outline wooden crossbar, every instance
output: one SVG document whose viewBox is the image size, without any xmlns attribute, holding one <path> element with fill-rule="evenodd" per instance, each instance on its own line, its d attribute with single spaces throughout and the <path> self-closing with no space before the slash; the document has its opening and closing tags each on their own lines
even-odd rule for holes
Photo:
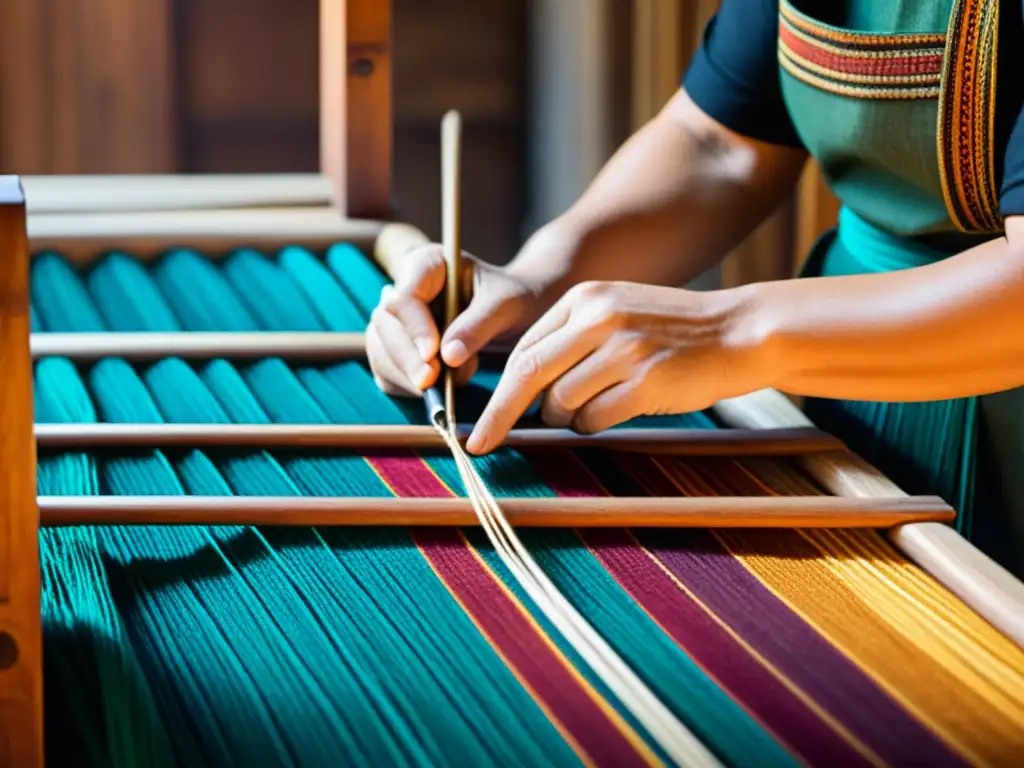
<svg viewBox="0 0 1024 768">
<path fill-rule="evenodd" d="M 171 448 L 240 447 L 258 448 L 443 449 L 446 445 L 434 427 L 413 425 L 227 424 L 75 423 L 42 423 L 34 425 L 37 447 L 43 449 Z M 841 441 L 815 428 L 761 430 L 725 429 L 620 428 L 593 435 L 582 435 L 565 429 L 521 428 L 510 432 L 503 445 L 517 449 L 568 450 L 587 448 L 650 454 L 686 456 L 792 456 L 845 449 Z M 468 439 L 469 429 L 461 426 L 458 433 L 462 440 Z"/>
<path fill-rule="evenodd" d="M 790 497 L 770 496 L 766 497 L 624 497 L 502 498 L 502 509 L 512 525 L 539 527 L 622 527 L 885 528 L 914 522 L 952 522 L 956 513 L 939 498 L 926 496 L 862 499 L 827 496 Z M 391 498 L 200 496 L 53 496 L 39 498 L 40 521 L 43 526 L 74 525 L 192 525 L 331 526 L 479 526 L 479 521 L 468 498 Z"/>
</svg>

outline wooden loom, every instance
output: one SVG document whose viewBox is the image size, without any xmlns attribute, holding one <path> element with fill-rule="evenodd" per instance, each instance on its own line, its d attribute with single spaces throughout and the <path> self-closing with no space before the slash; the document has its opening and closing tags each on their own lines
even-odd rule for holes
<svg viewBox="0 0 1024 768">
<path fill-rule="evenodd" d="M 388 0 L 321 0 L 322 175 L 276 177 L 2 178 L 0 197 L 0 511 L 0 764 L 22 766 L 43 764 L 42 679 L 38 527 L 91 524 L 471 525 L 476 522 L 468 501 L 460 499 L 368 499 L 193 497 L 36 497 L 35 447 L 67 448 L 191 446 L 309 447 L 442 447 L 434 429 L 414 426 L 33 424 L 32 361 L 57 355 L 84 362 L 114 355 L 139 362 L 175 355 L 193 359 L 282 357 L 288 359 L 333 360 L 364 355 L 363 335 L 322 333 L 30 334 L 28 270 L 30 252 L 51 248 L 82 265 L 109 247 L 152 258 L 173 244 L 213 253 L 244 244 L 264 249 L 297 243 L 316 249 L 344 239 L 364 247 L 392 275 L 402 268 L 402 256 L 426 237 L 408 225 L 389 222 L 391 161 L 390 92 L 391 10 Z M 789 456 L 830 495 L 809 497 L 585 499 L 514 499 L 501 502 L 511 523 L 536 526 L 867 527 L 886 529 L 893 544 L 1017 644 L 1024 646 L 1024 586 L 948 527 L 956 513 L 937 497 L 911 497 L 811 423 L 782 394 L 766 391 L 717 404 L 713 410 L 732 430 L 618 430 L 587 438 L 563 430 L 521 429 L 509 436 L 511 446 L 601 446 L 616 450 L 687 455 Z"/>
</svg>

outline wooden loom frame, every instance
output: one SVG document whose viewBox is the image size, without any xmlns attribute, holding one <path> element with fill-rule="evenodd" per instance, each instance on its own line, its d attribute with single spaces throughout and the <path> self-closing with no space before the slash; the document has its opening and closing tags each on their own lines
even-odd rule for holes
<svg viewBox="0 0 1024 768">
<path fill-rule="evenodd" d="M 391 223 L 391 6 L 389 0 L 321 0 L 322 175 L 180 177 L 28 177 L 23 188 L 13 176 L 0 181 L 0 765 L 31 766 L 43 762 L 41 629 L 38 537 L 40 525 L 194 522 L 272 524 L 474 524 L 471 508 L 460 500 L 199 499 L 123 498 L 119 502 L 36 497 L 36 446 L 83 448 L 120 445 L 381 446 L 436 447 L 440 441 L 422 427 L 334 427 L 291 425 L 35 425 L 32 416 L 32 363 L 36 357 L 57 355 L 88 361 L 112 355 L 139 361 L 167 356 L 248 358 L 279 355 L 295 359 L 333 359 L 363 355 L 362 334 L 30 334 L 28 278 L 29 250 L 53 249 L 84 265 L 103 247 L 115 247 L 148 258 L 173 245 L 218 252 L 242 244 L 268 249 L 296 242 L 317 249 L 345 239 L 367 249 L 390 275 L 400 269 L 403 254 L 426 238 L 408 225 Z M 952 511 L 936 499 L 908 497 L 885 477 L 819 430 L 783 395 L 765 391 L 715 405 L 714 412 L 733 429 L 716 432 L 659 430 L 641 435 L 629 430 L 585 438 L 560 430 L 516 430 L 509 444 L 575 447 L 581 444 L 694 455 L 791 455 L 831 496 L 809 498 L 596 500 L 517 500 L 504 504 L 511 521 L 521 525 L 847 525 L 885 528 L 892 543 L 1018 644 L 1024 646 L 1024 586 L 945 525 Z"/>
</svg>

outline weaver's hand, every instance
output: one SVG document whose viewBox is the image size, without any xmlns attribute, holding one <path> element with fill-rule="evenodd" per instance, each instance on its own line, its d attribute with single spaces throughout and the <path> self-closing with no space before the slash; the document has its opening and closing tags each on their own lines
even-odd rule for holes
<svg viewBox="0 0 1024 768">
<path fill-rule="evenodd" d="M 569 291 L 522 336 L 509 359 L 500 383 L 466 445 L 472 453 L 485 453 L 498 446 L 529 406 L 543 393 L 542 418 L 553 427 L 571 427 L 584 434 L 599 431 L 638 416 L 690 412 L 705 408 L 722 398 L 736 396 L 766 386 L 756 361 L 759 343 L 740 321 L 749 315 L 739 291 L 700 292 L 628 283 L 595 282 L 582 284 Z"/>
<path fill-rule="evenodd" d="M 458 370 L 457 381 L 464 382 L 476 371 L 478 351 L 497 340 L 514 336 L 528 326 L 543 310 L 538 292 L 506 271 L 464 254 L 465 280 L 472 284 L 471 302 L 447 330 L 442 339 L 430 309 L 430 303 L 440 296 L 446 285 L 446 266 L 441 245 L 430 244 L 408 254 L 405 270 L 397 277 L 395 285 L 386 288 L 368 326 L 366 340 L 368 359 L 378 385 L 388 394 L 415 396 L 434 384 L 440 371 L 439 355 L 447 366 Z"/>
</svg>

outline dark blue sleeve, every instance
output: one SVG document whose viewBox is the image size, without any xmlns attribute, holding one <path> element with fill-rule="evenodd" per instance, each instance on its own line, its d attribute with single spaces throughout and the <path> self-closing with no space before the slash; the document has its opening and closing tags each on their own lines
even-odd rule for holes
<svg viewBox="0 0 1024 768">
<path fill-rule="evenodd" d="M 723 0 L 718 12 L 705 29 L 701 45 L 685 74 L 682 85 L 693 100 L 705 113 L 734 132 L 764 142 L 796 147 L 802 146 L 782 98 L 777 53 L 778 27 L 778 0 Z"/>
<path fill-rule="evenodd" d="M 1000 212 L 1002 216 L 1024 215 L 1024 107 L 1022 107 L 1008 141 L 1003 163 L 1003 178 L 1000 195 Z"/>
<path fill-rule="evenodd" d="M 1024 85 L 1020 76 L 1021 68 L 1024 64 L 1024 2 L 1010 3 L 1002 10 L 1000 22 L 999 57 L 997 87 L 997 124 L 1013 121 L 1005 142 L 1002 169 L 1002 180 L 1000 194 L 1000 214 L 1005 217 L 1024 214 Z M 1006 116 L 1006 120 L 1002 119 L 1001 110 Z M 997 148 L 1001 142 L 997 139 Z"/>
</svg>

